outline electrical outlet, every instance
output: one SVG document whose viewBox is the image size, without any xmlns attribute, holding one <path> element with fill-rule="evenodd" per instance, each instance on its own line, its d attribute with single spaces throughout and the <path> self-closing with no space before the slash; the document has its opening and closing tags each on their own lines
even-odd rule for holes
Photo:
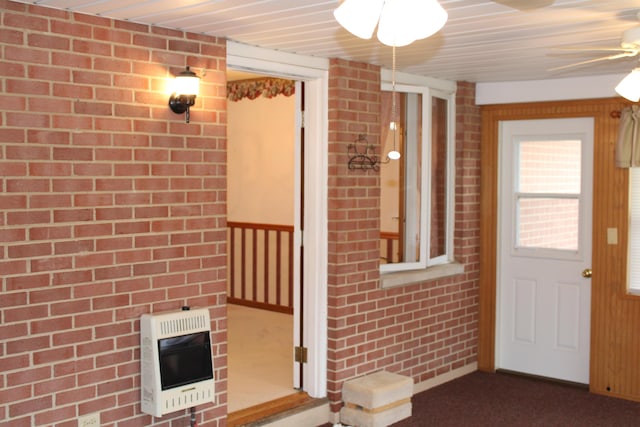
<svg viewBox="0 0 640 427">
<path fill-rule="evenodd" d="M 78 427 L 100 427 L 100 414 L 98 413 L 92 413 L 94 414 L 90 414 L 82 416 L 78 418 Z"/>
</svg>

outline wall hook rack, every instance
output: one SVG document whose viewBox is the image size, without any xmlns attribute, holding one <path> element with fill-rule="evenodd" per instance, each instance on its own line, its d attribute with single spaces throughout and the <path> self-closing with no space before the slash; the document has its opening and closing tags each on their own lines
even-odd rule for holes
<svg viewBox="0 0 640 427">
<path fill-rule="evenodd" d="M 380 162 L 378 156 L 373 152 L 374 148 L 372 144 L 369 144 L 366 135 L 363 134 L 359 134 L 355 142 L 348 144 L 348 151 L 349 157 L 348 168 L 351 169 L 370 170 L 370 169 L 378 171 Z"/>
</svg>

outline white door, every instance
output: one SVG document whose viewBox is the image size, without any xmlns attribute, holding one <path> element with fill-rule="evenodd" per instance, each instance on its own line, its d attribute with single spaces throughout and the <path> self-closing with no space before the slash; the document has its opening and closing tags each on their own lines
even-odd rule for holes
<svg viewBox="0 0 640 427">
<path fill-rule="evenodd" d="M 593 118 L 573 118 L 567 119 L 504 121 L 500 123 L 500 150 L 498 234 L 497 335 L 496 367 L 502 369 L 587 384 L 589 380 L 590 299 L 591 287 L 589 276 L 591 264 L 592 187 L 593 163 Z"/>
</svg>

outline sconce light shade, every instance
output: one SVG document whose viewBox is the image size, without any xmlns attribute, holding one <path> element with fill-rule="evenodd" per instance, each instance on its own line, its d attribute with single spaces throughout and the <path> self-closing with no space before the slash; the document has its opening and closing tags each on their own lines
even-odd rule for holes
<svg viewBox="0 0 640 427">
<path fill-rule="evenodd" d="M 190 119 L 190 115 L 189 108 L 195 104 L 195 100 L 199 92 L 199 84 L 200 78 L 187 66 L 185 70 L 175 77 L 173 92 L 169 100 L 169 106 L 173 112 L 179 114 L 186 113 L 186 123 L 189 123 Z"/>
<path fill-rule="evenodd" d="M 616 92 L 623 97 L 633 102 L 638 102 L 640 99 L 640 67 L 633 70 L 626 76 L 620 82 L 615 88 Z"/>
<path fill-rule="evenodd" d="M 377 24 L 378 28 L 377 36 L 380 42 L 386 45 L 399 47 L 408 45 L 417 40 L 427 38 L 441 29 L 448 19 L 448 14 L 436 0 L 345 0 L 334 12 L 334 16 L 340 25 L 359 38 L 370 39 Z"/>
</svg>

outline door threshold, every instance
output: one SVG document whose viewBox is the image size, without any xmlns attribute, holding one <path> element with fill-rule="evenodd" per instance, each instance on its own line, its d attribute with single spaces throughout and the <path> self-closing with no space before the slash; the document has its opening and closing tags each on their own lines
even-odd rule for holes
<svg viewBox="0 0 640 427">
<path fill-rule="evenodd" d="M 530 379 L 562 385 L 578 388 L 589 390 L 589 384 L 587 384 L 560 379 L 521 372 L 504 369 L 496 369 L 494 373 L 499 374 L 517 376 Z"/>
<path fill-rule="evenodd" d="M 227 427 L 256 427 L 269 424 L 280 418 L 284 418 L 296 413 L 324 404 L 327 399 L 315 399 L 309 396 L 306 392 L 300 391 L 287 396 L 247 408 L 236 411 L 228 414 L 227 419 Z"/>
</svg>

